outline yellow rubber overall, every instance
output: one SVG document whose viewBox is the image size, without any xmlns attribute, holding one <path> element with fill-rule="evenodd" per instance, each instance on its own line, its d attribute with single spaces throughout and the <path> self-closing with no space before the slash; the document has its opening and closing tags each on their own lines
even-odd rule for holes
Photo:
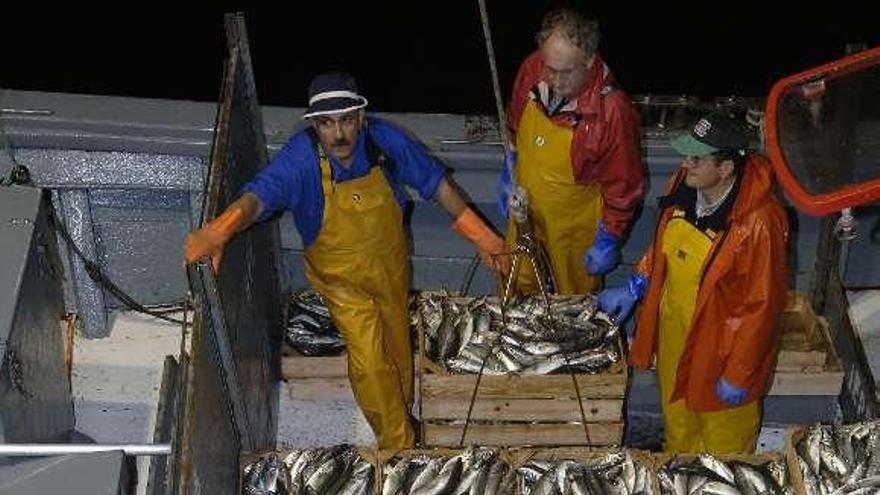
<svg viewBox="0 0 880 495">
<path fill-rule="evenodd" d="M 760 401 L 720 411 L 696 412 L 687 408 L 684 398 L 670 403 L 679 362 L 684 351 L 693 316 L 704 264 L 712 246 L 714 233 L 700 230 L 685 219 L 682 211 L 676 211 L 667 226 L 662 239 L 662 250 L 666 258 L 667 270 L 660 306 L 659 337 L 657 355 L 657 372 L 663 411 L 665 441 L 664 450 L 671 452 L 706 452 L 715 453 L 754 452 L 758 432 L 760 428 Z M 705 352 L 715 352 L 713 348 Z"/>
<path fill-rule="evenodd" d="M 521 118 L 517 134 L 517 161 L 514 172 L 518 184 L 528 191 L 530 215 L 536 237 L 547 250 L 559 294 L 584 294 L 598 289 L 602 278 L 589 276 L 583 262 L 583 256 L 593 242 L 602 210 L 602 197 L 599 185 L 584 186 L 576 183 L 573 176 L 570 149 L 574 130 L 553 123 L 534 101 L 529 101 Z M 519 293 L 536 293 L 538 289 L 531 263 L 523 263 L 516 282 Z M 516 239 L 515 223 L 510 219 L 507 232 L 507 243 L 513 247 Z"/>
<path fill-rule="evenodd" d="M 380 166 L 373 166 L 367 176 L 339 183 L 332 181 L 330 164 L 325 155 L 321 153 L 322 188 L 324 196 L 323 222 L 318 237 L 305 251 L 306 275 L 312 285 L 324 298 L 333 319 L 346 342 L 349 378 L 356 400 L 374 432 L 379 448 L 405 448 L 413 445 L 414 436 L 409 414 L 413 399 L 412 354 L 407 313 L 409 275 L 408 252 L 403 230 L 402 211 Z"/>
</svg>

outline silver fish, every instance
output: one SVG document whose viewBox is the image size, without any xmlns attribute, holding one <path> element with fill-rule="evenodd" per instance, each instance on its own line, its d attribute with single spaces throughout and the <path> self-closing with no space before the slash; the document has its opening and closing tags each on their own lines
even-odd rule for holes
<svg viewBox="0 0 880 495">
<path fill-rule="evenodd" d="M 698 458 L 700 464 L 719 476 L 729 484 L 735 484 L 734 472 L 725 464 L 710 454 L 701 454 Z"/>
<path fill-rule="evenodd" d="M 492 464 L 488 472 L 485 487 L 484 495 L 497 495 L 503 479 L 509 469 L 508 464 L 497 458 Z"/>
<path fill-rule="evenodd" d="M 491 312 L 487 309 L 482 309 L 476 313 L 474 323 L 474 333 L 479 334 L 489 332 L 491 328 Z"/>
<path fill-rule="evenodd" d="M 299 494 L 304 488 L 305 482 L 304 475 L 305 469 L 314 462 L 323 451 L 317 450 L 306 450 L 300 454 L 294 462 L 290 465 L 289 470 L 291 483 L 289 491 L 293 494 Z"/>
<path fill-rule="evenodd" d="M 560 368 L 565 365 L 565 356 L 558 354 L 544 360 L 536 363 L 520 371 L 521 374 L 531 374 L 542 375 L 550 373 Z"/>
<path fill-rule="evenodd" d="M 384 483 L 383 481 L 382 495 L 395 495 L 400 492 L 402 486 L 403 486 L 405 478 L 410 466 L 410 462 L 409 459 L 404 458 L 399 460 L 389 472 L 385 476 Z"/>
<path fill-rule="evenodd" d="M 808 495 L 819 495 L 821 492 L 819 482 L 811 469 L 804 459 L 800 456 L 797 458 L 804 483 L 804 488 L 807 494 Z"/>
<path fill-rule="evenodd" d="M 461 316 L 456 327 L 456 331 L 459 335 L 459 346 L 457 352 L 460 353 L 469 343 L 474 332 L 475 326 L 475 320 L 473 314 L 469 311 L 465 311 Z"/>
<path fill-rule="evenodd" d="M 446 461 L 435 479 L 425 486 L 418 490 L 412 490 L 411 495 L 439 495 L 449 493 L 458 481 L 459 477 L 461 476 L 462 460 L 460 456 L 453 456 Z"/>
<path fill-rule="evenodd" d="M 459 357 L 467 359 L 467 360 L 481 362 L 484 358 L 490 354 L 491 350 L 489 346 L 480 344 L 475 344 L 467 347 L 461 352 Z"/>
<path fill-rule="evenodd" d="M 734 486 L 730 484 L 719 481 L 710 481 L 703 485 L 699 493 L 706 495 L 740 495 L 743 493 Z"/>
<path fill-rule="evenodd" d="M 310 495 L 316 495 L 326 493 L 335 493 L 339 489 L 341 484 L 350 476 L 351 466 L 355 455 L 352 450 L 347 450 L 339 455 L 332 457 L 326 461 L 310 476 L 306 482 L 306 493 Z"/>
<path fill-rule="evenodd" d="M 842 479 L 846 477 L 849 471 L 849 469 L 845 461 L 832 450 L 834 447 L 823 441 L 820 446 L 820 460 L 838 479 Z"/>
<path fill-rule="evenodd" d="M 494 355 L 503 365 L 508 372 L 518 372 L 523 368 L 523 364 L 516 361 L 503 347 L 500 347 L 495 349 Z"/>
<path fill-rule="evenodd" d="M 457 316 L 454 318 L 447 317 L 441 324 L 437 332 L 437 351 L 439 359 L 444 360 L 452 356 L 454 352 L 458 349 L 459 335 L 457 328 L 459 317 Z"/>
<path fill-rule="evenodd" d="M 733 469 L 735 480 L 735 484 L 744 495 L 756 495 L 760 494 L 771 493 L 771 487 L 767 480 L 751 466 L 743 463 L 733 463 Z"/>
<path fill-rule="evenodd" d="M 555 466 L 549 470 L 539 479 L 528 495 L 550 495 L 558 493 L 558 489 L 556 477 L 556 469 Z"/>
<path fill-rule="evenodd" d="M 798 445 L 799 453 L 813 473 L 819 473 L 821 464 L 821 431 L 819 427 L 810 429 L 803 441 Z"/>
<path fill-rule="evenodd" d="M 569 471 L 577 465 L 573 460 L 561 460 L 556 466 L 556 481 L 558 493 L 564 494 L 569 491 L 569 480 L 568 475 Z"/>
<path fill-rule="evenodd" d="M 776 485 L 780 487 L 788 486 L 788 473 L 786 465 L 781 461 L 772 461 L 767 464 L 767 469 Z"/>
<path fill-rule="evenodd" d="M 343 484 L 337 495 L 365 495 L 372 492 L 373 468 L 370 464 L 362 460 L 355 461 L 350 478 Z"/>
<path fill-rule="evenodd" d="M 434 458 L 429 460 L 426 466 L 421 471 L 413 482 L 410 488 L 410 493 L 414 494 L 426 487 L 438 476 L 443 465 L 443 460 L 439 458 Z"/>
<path fill-rule="evenodd" d="M 525 342 L 521 347 L 530 354 L 542 356 L 548 356 L 559 353 L 561 351 L 561 347 L 557 344 L 548 342 Z"/>
</svg>

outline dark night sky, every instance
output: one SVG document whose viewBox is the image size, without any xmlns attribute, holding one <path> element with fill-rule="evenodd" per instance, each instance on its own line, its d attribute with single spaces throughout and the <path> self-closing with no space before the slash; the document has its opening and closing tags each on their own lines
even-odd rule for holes
<svg viewBox="0 0 880 495">
<path fill-rule="evenodd" d="M 494 107 L 476 0 L 359 2 L 299 1 L 276 2 L 286 8 L 252 7 L 256 2 L 221 2 L 199 9 L 182 0 L 175 6 L 114 4 L 123 7 L 92 10 L 82 7 L 20 12 L 5 7 L 0 25 L 0 88 L 216 101 L 225 50 L 221 13 L 238 9 L 246 14 L 260 99 L 265 104 L 304 105 L 306 84 L 314 73 L 330 69 L 347 69 L 355 75 L 375 110 L 491 113 Z M 765 7 L 773 2 L 709 2 L 689 3 L 618 1 L 569 2 L 599 18 L 603 37 L 600 50 L 629 93 L 765 96 L 774 80 L 842 56 L 846 42 L 862 42 L 871 47 L 880 45 L 880 2 L 821 2 L 824 6 L 808 8 L 801 2 Z M 505 99 L 519 61 L 534 48 L 533 36 L 542 15 L 553 2 L 530 0 L 487 0 Z"/>
</svg>

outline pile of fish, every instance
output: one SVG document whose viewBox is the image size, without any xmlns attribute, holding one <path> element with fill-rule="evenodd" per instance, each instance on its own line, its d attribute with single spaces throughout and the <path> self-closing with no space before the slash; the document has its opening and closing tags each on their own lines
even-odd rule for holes
<svg viewBox="0 0 880 495">
<path fill-rule="evenodd" d="M 340 445 L 335 447 L 294 450 L 281 455 L 270 454 L 245 467 L 244 472 L 243 494 L 248 495 L 373 495 L 375 491 L 373 482 L 374 470 L 372 465 L 360 457 L 357 450 L 349 445 Z"/>
<path fill-rule="evenodd" d="M 807 495 L 822 495 L 833 493 L 841 495 L 851 493 L 878 493 L 880 489 L 880 422 L 862 422 L 848 425 L 815 425 L 808 428 L 795 446 L 795 450 Z"/>
<path fill-rule="evenodd" d="M 723 495 L 745 495 L 772 494 L 789 495 L 793 493 L 788 478 L 788 474 L 785 464 L 782 460 L 775 460 L 759 465 L 736 461 L 724 462 L 709 454 L 703 454 L 693 458 L 677 457 L 666 464 L 657 474 L 662 495 L 698 495 L 702 494 Z"/>
<path fill-rule="evenodd" d="M 312 290 L 304 290 L 293 295 L 289 304 L 287 326 L 285 336 L 288 343 L 304 356 L 331 356 L 338 355 L 345 350 L 345 345 L 320 295 Z"/>
<path fill-rule="evenodd" d="M 549 307 L 541 295 L 513 299 L 502 309 L 499 298 L 486 296 L 472 299 L 454 298 L 435 293 L 423 295 L 418 302 L 418 312 L 425 330 L 427 355 L 439 363 L 444 363 L 448 370 L 461 373 L 480 373 L 496 375 L 511 374 L 547 374 L 555 372 L 600 372 L 621 358 L 617 334 L 619 330 L 606 315 L 598 311 L 594 295 L 551 296 Z"/>
<path fill-rule="evenodd" d="M 383 467 L 384 480 L 382 488 L 382 495 L 509 495 L 513 494 L 516 471 L 510 468 L 509 464 L 500 458 L 497 451 L 491 449 L 471 447 L 457 455 L 447 456 L 423 454 L 393 459 Z"/>
<path fill-rule="evenodd" d="M 568 459 L 551 461 L 531 460 L 518 469 L 520 476 L 520 492 L 524 495 L 599 495 L 610 494 L 619 495 L 654 494 L 654 487 L 649 468 L 643 464 L 635 461 L 626 450 L 607 454 L 589 461 L 579 461 Z"/>
</svg>

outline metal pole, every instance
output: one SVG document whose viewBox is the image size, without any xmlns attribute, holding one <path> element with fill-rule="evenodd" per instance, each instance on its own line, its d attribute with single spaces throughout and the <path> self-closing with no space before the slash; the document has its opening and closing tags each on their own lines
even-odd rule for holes
<svg viewBox="0 0 880 495">
<path fill-rule="evenodd" d="M 499 132 L 501 137 L 505 152 L 509 151 L 510 143 L 507 132 L 506 118 L 497 70 L 496 62 L 489 21 L 485 0 L 478 0 L 485 42 L 490 65 L 490 69 L 498 119 Z"/>
<path fill-rule="evenodd" d="M 120 444 L 116 445 L 106 444 L 0 444 L 0 456 L 23 457 L 58 455 L 115 451 L 123 451 L 126 455 L 135 456 L 158 456 L 171 455 L 171 444 Z"/>
</svg>

